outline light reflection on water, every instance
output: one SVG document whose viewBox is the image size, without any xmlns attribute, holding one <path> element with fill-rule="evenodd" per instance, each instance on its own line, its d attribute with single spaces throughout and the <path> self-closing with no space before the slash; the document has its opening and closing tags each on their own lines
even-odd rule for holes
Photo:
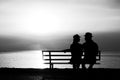
<svg viewBox="0 0 120 80">
<path fill-rule="evenodd" d="M 17 68 L 48 68 L 49 66 L 44 64 L 44 61 L 42 56 L 42 52 L 39 50 L 35 50 L 37 51 L 25 51 L 21 52 L 3 53 L 0 54 L 0 67 L 7 67 L 14 68 L 12 67 Z M 93 66 L 96 68 L 120 68 L 120 54 L 118 53 L 114 53 L 108 52 L 110 53 L 104 52 L 102 52 L 101 60 L 100 62 L 101 64 Z M 71 68 L 71 65 L 55 65 L 56 68 Z"/>
<path fill-rule="evenodd" d="M 35 50 L 37 51 L 25 51 L 19 52 L 5 53 L 0 54 L 0 67 L 7 67 L 22 68 L 43 68 L 47 66 L 42 63 L 44 63 L 42 57 L 42 52 L 39 50 Z"/>
</svg>

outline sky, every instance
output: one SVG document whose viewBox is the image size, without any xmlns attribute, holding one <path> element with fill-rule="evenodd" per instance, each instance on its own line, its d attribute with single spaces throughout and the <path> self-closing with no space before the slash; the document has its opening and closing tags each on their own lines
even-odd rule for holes
<svg viewBox="0 0 120 80">
<path fill-rule="evenodd" d="M 92 32 L 94 37 L 93 38 L 99 45 L 101 50 L 119 51 L 120 49 L 120 0 L 0 0 L 0 50 L 1 52 L 8 51 L 19 51 L 23 50 L 44 49 L 62 49 L 69 48 L 70 45 L 72 40 L 72 36 L 75 34 L 80 34 L 82 37 L 82 42 L 84 42 L 84 36 L 85 32 Z"/>
</svg>

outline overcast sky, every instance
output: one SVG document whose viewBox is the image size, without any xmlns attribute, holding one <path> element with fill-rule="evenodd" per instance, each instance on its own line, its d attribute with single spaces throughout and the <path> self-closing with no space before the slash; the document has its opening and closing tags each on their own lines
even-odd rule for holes
<svg viewBox="0 0 120 80">
<path fill-rule="evenodd" d="M 4 49 L 7 49 L 11 47 L 12 47 L 12 50 L 16 49 L 16 45 L 18 50 L 22 48 L 26 47 L 25 49 L 32 49 L 30 48 L 36 49 L 34 48 L 39 49 L 40 47 L 44 47 L 48 48 L 52 47 L 52 48 L 56 47 L 56 43 L 59 47 L 56 48 L 61 48 L 62 44 L 66 43 L 65 48 L 66 47 L 68 47 L 66 45 L 69 44 L 70 40 L 72 37 L 72 35 L 77 33 L 81 35 L 86 32 L 88 31 L 93 33 L 97 36 L 95 38 L 102 48 L 102 49 L 111 50 L 119 50 L 120 41 L 119 43 L 120 33 L 120 0 L 0 0 L 0 38 L 3 40 L 0 40 L 1 45 L 0 47 Z M 10 43 L 8 48 L 8 46 L 9 45 L 5 42 Z M 24 47 L 21 45 L 19 44 L 24 44 Z M 16 44 L 14 44 L 14 41 L 16 41 Z M 115 42 L 116 43 L 111 43 L 111 42 Z"/>
</svg>

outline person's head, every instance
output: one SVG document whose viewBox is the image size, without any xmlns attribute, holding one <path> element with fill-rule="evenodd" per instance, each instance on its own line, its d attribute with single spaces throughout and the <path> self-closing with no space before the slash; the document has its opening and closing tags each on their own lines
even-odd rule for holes
<svg viewBox="0 0 120 80">
<path fill-rule="evenodd" d="M 87 32 L 85 35 L 85 40 L 88 41 L 92 40 L 92 36 L 93 38 L 92 33 L 88 32 Z"/>
<path fill-rule="evenodd" d="M 75 42 L 79 42 L 80 40 L 80 36 L 77 34 L 76 33 L 73 37 L 73 41 Z"/>
</svg>

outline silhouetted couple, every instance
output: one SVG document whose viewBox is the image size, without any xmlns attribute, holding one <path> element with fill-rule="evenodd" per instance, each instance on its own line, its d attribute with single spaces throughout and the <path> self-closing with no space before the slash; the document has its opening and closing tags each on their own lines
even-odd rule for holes
<svg viewBox="0 0 120 80">
<path fill-rule="evenodd" d="M 83 69 L 86 69 L 86 64 L 90 64 L 89 65 L 88 69 L 92 69 L 94 64 L 96 63 L 96 56 L 98 53 L 98 46 L 92 39 L 93 35 L 92 37 L 92 33 L 88 32 L 85 34 L 85 41 L 82 45 L 80 42 L 80 36 L 77 34 L 73 36 L 73 42 L 70 47 L 71 54 L 71 58 L 70 63 L 71 64 L 73 65 L 73 69 L 79 69 L 80 65 L 81 65 Z M 84 54 L 84 57 L 81 56 Z"/>
</svg>

